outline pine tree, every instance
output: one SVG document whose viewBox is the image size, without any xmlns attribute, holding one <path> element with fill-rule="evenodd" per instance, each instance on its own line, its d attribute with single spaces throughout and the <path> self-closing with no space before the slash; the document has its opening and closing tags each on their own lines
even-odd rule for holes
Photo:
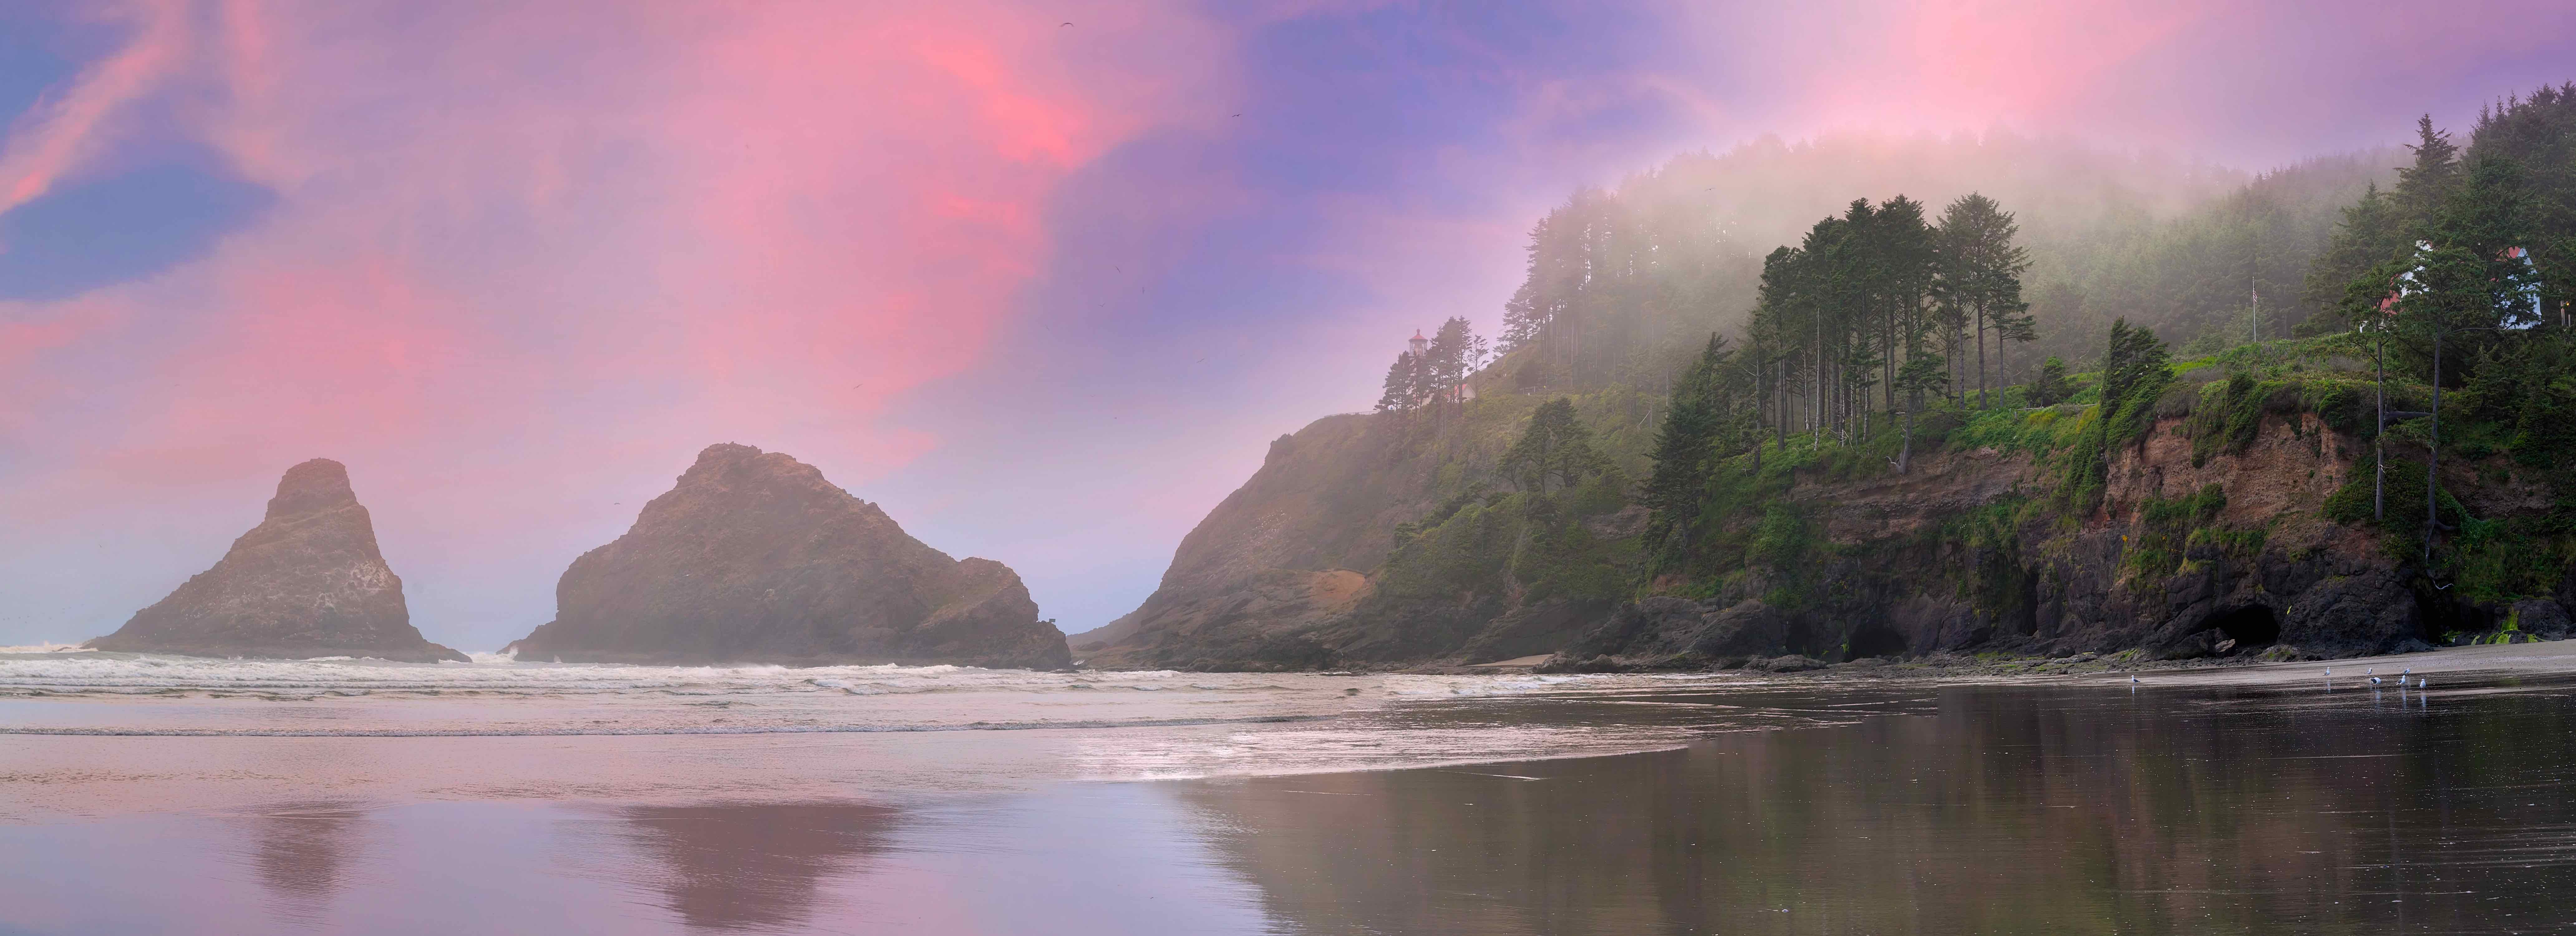
<svg viewBox="0 0 2576 936">
<path fill-rule="evenodd" d="M 1445 402 L 1456 403 L 1463 401 L 1463 386 L 1466 380 L 1482 362 L 1485 352 L 1485 340 L 1473 333 L 1471 322 L 1462 317 L 1453 317 L 1441 323 L 1425 352 L 1423 369 L 1428 376 L 1427 392 L 1437 395 Z"/>
<path fill-rule="evenodd" d="M 1502 460 L 1500 468 L 1525 490 L 1547 493 L 1551 481 L 1562 487 L 1571 487 L 1604 470 L 1608 465 L 1592 445 L 1590 432 L 1577 418 L 1569 398 L 1560 397 L 1539 406 L 1523 434 Z"/>
<path fill-rule="evenodd" d="M 2519 163 L 2501 156 L 2480 156 L 2469 165 L 2462 182 L 2436 218 L 2423 227 L 2429 248 L 2416 253 L 2414 268 L 2401 275 L 2410 282 L 2395 305 L 2401 330 L 2430 337 L 2431 410 L 2427 428 L 2428 451 L 2425 559 L 2429 564 L 2433 539 L 2443 527 L 2438 513 L 2440 437 L 2446 348 L 2467 360 L 2495 361 L 2513 356 L 2508 330 L 2530 328 L 2544 322 L 2541 285 L 2522 245 L 2534 235 L 2529 222 L 2531 202 Z M 2499 384 L 2513 384 L 2509 370 Z M 2472 376 L 2464 366 L 2458 376 Z"/>
<path fill-rule="evenodd" d="M 1413 409 L 1419 401 L 1420 369 L 1416 356 L 1409 351 L 1401 352 L 1391 366 L 1384 380 L 1382 396 L 1376 405 L 1376 412 L 1401 412 Z"/>
<path fill-rule="evenodd" d="M 1713 456 L 1726 427 L 1720 398 L 1721 370 L 1728 365 L 1733 354 L 1724 338 L 1712 335 L 1702 354 L 1674 387 L 1669 408 L 1655 440 L 1652 468 L 1638 500 L 1650 510 L 1649 537 L 1651 542 L 1664 542 L 1678 534 L 1683 550 L 1705 493 Z"/>
<path fill-rule="evenodd" d="M 2121 409 L 2138 388 L 2152 384 L 2160 391 L 2169 376 L 2170 353 L 2167 345 L 2148 328 L 2129 326 L 2124 317 L 2114 321 L 2106 344 L 2101 381 L 2101 416 L 2106 422 Z"/>
<path fill-rule="evenodd" d="M 1986 337 L 1991 331 L 1999 341 L 2030 341 L 2036 338 L 2035 320 L 2028 315 L 2029 304 L 2022 299 L 2021 275 L 2031 265 L 2025 249 L 2013 243 L 2019 231 L 2015 216 L 1981 194 L 1972 193 L 1953 202 L 1945 211 L 1940 224 L 1942 299 L 1951 316 L 1969 329 L 1973 339 L 1979 408 L 1988 406 L 1988 369 L 1985 351 Z"/>
<path fill-rule="evenodd" d="M 2346 320 L 2356 322 L 2377 311 L 2379 301 L 2388 293 L 2385 281 L 2374 281 L 2357 293 L 2350 288 L 2355 281 L 2384 262 L 2410 252 L 2405 224 L 2394 197 L 2373 183 L 2356 203 L 2341 209 L 2341 217 L 2326 249 L 2314 260 L 2304 284 L 2304 296 L 2314 307 L 2333 310 Z"/>
<path fill-rule="evenodd" d="M 2026 396 L 2031 406 L 2052 406 L 2065 400 L 2071 393 L 2067 378 L 2067 368 L 2065 362 L 2057 356 L 2049 356 L 2042 363 L 2038 377 L 2029 386 Z"/>
<path fill-rule="evenodd" d="M 2418 226 L 2437 215 L 2460 182 L 2462 176 L 2457 146 L 2450 141 L 2447 131 L 2435 130 L 2428 114 L 2418 118 L 2419 141 L 2409 147 L 2415 157 L 2413 165 L 2399 168 L 2399 179 L 2393 194 L 2403 224 L 2408 227 Z"/>
<path fill-rule="evenodd" d="M 1897 382 L 1907 393 L 1908 405 L 1904 415 L 1903 439 L 1898 456 L 1892 463 L 1899 474 L 1907 473 L 1910 465 L 1910 454 L 1915 418 L 1922 408 L 1926 393 L 1940 393 L 1946 386 L 1948 375 L 1944 358 L 1925 349 L 1917 349 L 1898 373 Z"/>
</svg>

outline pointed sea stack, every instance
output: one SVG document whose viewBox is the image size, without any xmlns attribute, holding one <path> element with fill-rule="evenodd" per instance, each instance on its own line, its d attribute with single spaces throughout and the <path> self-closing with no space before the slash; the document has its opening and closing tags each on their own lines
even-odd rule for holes
<svg viewBox="0 0 2576 936">
<path fill-rule="evenodd" d="M 343 464 L 315 458 L 286 471 L 261 523 L 238 539 L 221 560 L 157 603 L 141 611 L 116 632 L 85 644 L 98 650 L 234 657 L 293 658 L 356 656 L 415 662 L 467 660 L 463 653 L 426 641 L 410 623 L 400 581 L 380 554 L 368 511 L 356 501 Z"/>
<path fill-rule="evenodd" d="M 672 490 L 646 504 L 633 527 L 616 541 L 578 557 L 559 581 L 557 617 L 512 646 L 522 659 L 684 665 L 724 663 L 836 664 L 857 663 L 958 664 L 991 667 L 1062 668 L 1071 662 L 1062 634 L 1043 620 L 1016 573 L 1000 563 L 976 558 L 957 560 L 910 537 L 879 508 L 831 484 L 817 470 L 786 455 L 737 444 L 708 446 Z"/>
</svg>

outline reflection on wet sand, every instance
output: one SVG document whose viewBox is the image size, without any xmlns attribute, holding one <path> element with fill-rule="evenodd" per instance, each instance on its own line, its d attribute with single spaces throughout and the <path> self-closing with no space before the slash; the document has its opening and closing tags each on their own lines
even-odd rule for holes
<svg viewBox="0 0 2576 936">
<path fill-rule="evenodd" d="M 616 811 L 622 822 L 615 833 L 639 855 L 631 867 L 642 883 L 663 894 L 663 904 L 691 929 L 727 930 L 788 928 L 803 924 L 814 911 L 820 881 L 857 872 L 862 859 L 884 851 L 899 814 L 890 807 L 864 804 L 746 804 L 686 806 L 636 806 Z"/>
<path fill-rule="evenodd" d="M 366 812 L 341 804 L 284 804 L 246 818 L 249 862 L 264 889 L 271 914 L 286 922 L 309 925 L 329 918 L 332 899 L 349 885 L 370 823 Z"/>
<path fill-rule="evenodd" d="M 786 932 L 980 934 L 1518 933 L 2556 932 L 2576 917 L 2576 685 L 2461 681 L 2435 695 L 2244 687 L 2159 691 L 1973 686 L 1840 686 L 1832 692 L 1710 689 L 1423 706 L 1405 720 L 1486 718 L 1565 731 L 1635 719 L 1708 734 L 1680 749 L 1633 755 L 1420 769 L 1146 783 L 1061 784 L 1023 794 L 900 795 L 900 807 L 845 801 L 664 805 L 624 802 L 312 803 L 214 815 L 176 811 L 74 823 L 0 823 L 0 933 L 581 933 Z M 1725 725 L 1840 724 L 1833 728 L 1724 733 Z"/>
<path fill-rule="evenodd" d="M 2576 712 L 2556 693 L 2496 697 L 2414 710 L 2251 693 L 2236 698 L 1944 690 L 1937 716 L 1888 718 L 1840 729 L 1727 735 L 1687 750 L 1608 758 L 1187 784 L 1183 793 L 1240 872 L 1264 891 L 1272 916 L 1304 932 L 1513 933 L 2271 931 L 2428 926 L 2448 932 L 2506 932 L 2576 918 L 2576 800 Z"/>
</svg>

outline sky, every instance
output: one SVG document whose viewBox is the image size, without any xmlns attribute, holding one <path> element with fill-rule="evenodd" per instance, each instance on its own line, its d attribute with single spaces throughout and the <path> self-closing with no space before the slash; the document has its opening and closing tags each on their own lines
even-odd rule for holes
<svg viewBox="0 0 2576 936">
<path fill-rule="evenodd" d="M 0 7 L 0 646 L 104 635 L 214 560 L 255 523 L 284 468 L 313 456 L 344 461 L 424 636 L 471 652 L 495 649 L 552 617 L 554 581 L 574 556 L 610 541 L 710 443 L 743 442 L 807 461 L 938 549 L 1007 562 L 1068 633 L 1107 623 L 1149 594 L 1182 535 L 1259 465 L 1269 440 L 1324 415 L 1366 408 L 1400 340 L 1453 314 L 1491 326 L 1515 284 L 1527 224 L 1579 185 L 1609 183 L 1684 150 L 1837 134 L 2037 133 L 2248 169 L 2405 140 L 2417 113 L 2464 131 L 2483 102 L 2575 76 L 2576 7 L 2549 0 L 2369 8 L 2325 2 L 1830 0 L 1814 3 L 1381 3 L 1362 0 L 526 3 L 381 0 L 20 0 Z"/>
</svg>

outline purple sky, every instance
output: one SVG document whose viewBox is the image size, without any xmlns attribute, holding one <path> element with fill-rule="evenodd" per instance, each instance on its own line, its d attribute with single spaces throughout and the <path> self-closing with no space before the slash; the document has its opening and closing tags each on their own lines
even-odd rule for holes
<svg viewBox="0 0 2576 936">
<path fill-rule="evenodd" d="M 362 0 L 144 0 L 122 6 L 38 1 L 0 13 L 0 645 L 103 634 L 207 564 L 252 523 L 283 468 L 316 455 L 346 461 L 427 637 L 474 651 L 497 647 L 551 616 L 553 580 L 576 554 L 610 540 L 710 442 L 736 441 L 797 455 L 945 551 L 1009 562 L 1069 632 L 1105 623 L 1149 592 L 1182 533 L 1257 466 L 1269 439 L 1327 413 L 1363 408 L 1399 339 L 1459 313 L 1490 325 L 1515 282 L 1526 224 L 1578 184 L 1606 184 L 1684 148 L 1722 149 L 1764 135 L 2018 131 L 2250 168 L 2401 140 L 2420 111 L 2463 130 L 2482 100 L 2576 77 L 2576 13 L 2562 3 L 2514 2 L 2372 12 L 2341 4 L 1947 2 L 1772 4 L 1085 3 L 425 4 Z"/>
</svg>

